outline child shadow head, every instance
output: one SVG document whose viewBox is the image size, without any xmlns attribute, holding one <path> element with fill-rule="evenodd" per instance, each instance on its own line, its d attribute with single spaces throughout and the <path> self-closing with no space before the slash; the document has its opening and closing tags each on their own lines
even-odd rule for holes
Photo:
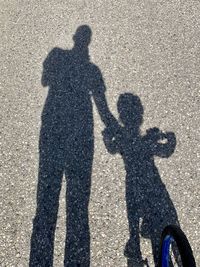
<svg viewBox="0 0 200 267">
<path fill-rule="evenodd" d="M 136 95 L 129 93 L 125 93 L 120 95 L 118 100 L 117 107 L 119 115 L 119 118 L 122 123 L 125 127 L 139 129 L 139 128 L 143 122 L 143 115 L 144 111 L 140 98 Z"/>
</svg>

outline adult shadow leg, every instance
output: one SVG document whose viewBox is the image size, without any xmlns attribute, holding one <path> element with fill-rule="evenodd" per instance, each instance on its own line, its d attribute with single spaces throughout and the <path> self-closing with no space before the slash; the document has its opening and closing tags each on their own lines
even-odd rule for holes
<svg viewBox="0 0 200 267">
<path fill-rule="evenodd" d="M 57 217 L 58 210 L 59 204 L 59 198 L 61 187 L 63 172 L 63 168 L 55 163 L 54 161 L 49 159 L 44 155 L 42 153 L 40 161 L 37 194 L 37 204 L 36 215 L 34 219 L 33 226 L 33 230 L 31 240 L 31 248 L 29 265 L 30 267 L 37 266 L 44 267 L 48 266 L 49 267 L 53 266 L 54 239 Z"/>
<path fill-rule="evenodd" d="M 65 255 L 65 259 L 64 266 L 67 267 L 76 267 L 74 266 L 89 267 L 90 265 L 90 240 L 88 208 L 89 202 L 91 182 L 92 163 L 93 155 L 93 150 L 91 145 L 91 149 L 83 150 L 81 152 L 81 145 L 77 150 L 81 153 L 76 152 L 77 157 L 72 157 L 69 164 L 66 169 L 67 169 L 67 174 L 66 172 L 67 180 L 66 205 L 67 205 L 66 211 L 67 215 L 66 234 Z"/>
</svg>

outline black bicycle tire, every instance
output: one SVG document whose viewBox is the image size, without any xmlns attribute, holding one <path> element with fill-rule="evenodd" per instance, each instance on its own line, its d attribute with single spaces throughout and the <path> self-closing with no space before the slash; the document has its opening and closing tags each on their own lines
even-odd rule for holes
<svg viewBox="0 0 200 267">
<path fill-rule="evenodd" d="M 162 248 L 163 242 L 166 236 L 168 235 L 172 236 L 176 243 L 179 250 L 183 266 L 184 267 L 196 267 L 196 265 L 192 250 L 188 240 L 186 236 L 182 230 L 178 226 L 174 225 L 169 225 L 165 227 L 162 233 L 160 245 L 160 249 L 159 258 L 158 267 L 162 267 Z"/>
</svg>

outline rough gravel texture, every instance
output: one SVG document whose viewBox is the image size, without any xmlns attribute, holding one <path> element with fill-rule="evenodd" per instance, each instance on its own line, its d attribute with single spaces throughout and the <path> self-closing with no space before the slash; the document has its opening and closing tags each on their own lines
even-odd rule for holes
<svg viewBox="0 0 200 267">
<path fill-rule="evenodd" d="M 200 266 L 200 240 L 199 236 L 200 222 L 200 136 L 199 132 L 200 118 L 200 49 L 200 2 L 195 0 L 176 1 L 116 0 L 107 1 L 71 0 L 16 1 L 0 0 L 0 48 L 1 52 L 0 63 L 0 107 L 1 111 L 0 132 L 0 267 L 24 267 L 29 265 L 30 243 L 36 206 L 36 198 L 39 162 L 39 143 L 42 113 L 48 90 L 41 85 L 42 65 L 48 54 L 55 47 L 70 50 L 73 46 L 73 36 L 78 26 L 86 24 L 92 29 L 92 40 L 89 47 L 90 61 L 100 68 L 106 87 L 106 98 L 111 111 L 118 119 L 117 103 L 119 95 L 126 92 L 138 95 L 144 109 L 142 132 L 145 135 L 147 129 L 157 127 L 162 131 L 170 131 L 176 134 L 176 147 L 174 153 L 168 158 L 155 157 L 155 163 L 162 181 L 166 187 L 177 213 L 180 224 L 191 244 L 198 266 Z M 103 141 L 102 133 L 104 126 L 93 100 L 94 136 L 94 153 L 89 211 L 89 220 L 91 240 L 91 266 L 114 266 L 127 267 L 127 260 L 124 254 L 125 245 L 129 237 L 125 192 L 126 174 L 123 157 L 119 154 L 111 155 L 107 150 Z M 63 266 L 66 222 L 65 204 L 66 181 L 63 179 L 55 238 L 54 267 Z M 144 259 L 148 258 L 149 264 L 153 267 L 150 240 L 141 237 L 141 249 Z"/>
</svg>

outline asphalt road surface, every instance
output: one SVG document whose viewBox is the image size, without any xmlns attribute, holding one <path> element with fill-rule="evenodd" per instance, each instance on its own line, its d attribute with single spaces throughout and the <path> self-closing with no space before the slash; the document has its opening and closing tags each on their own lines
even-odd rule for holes
<svg viewBox="0 0 200 267">
<path fill-rule="evenodd" d="M 64 257 L 66 266 L 73 266 L 76 261 L 83 266 L 89 266 L 89 253 L 91 266 L 115 266 L 119 267 L 134 266 L 127 262 L 126 254 L 131 253 L 131 241 L 128 253 L 126 244 L 130 236 L 132 226 L 139 235 L 139 228 L 143 228 L 146 222 L 148 230 L 146 236 L 140 229 L 140 250 L 143 259 L 147 258 L 150 266 L 154 266 L 151 245 L 159 223 L 155 219 L 173 221 L 178 220 L 191 244 L 198 266 L 200 266 L 200 240 L 199 236 L 200 224 L 200 136 L 199 132 L 200 118 L 200 2 L 196 0 L 179 1 L 175 0 L 164 1 L 130 0 L 111 1 L 67 0 L 48 1 L 0 0 L 0 71 L 0 108 L 1 112 L 0 127 L 0 267 L 52 266 L 52 256 L 55 267 L 63 266 Z M 104 141 L 102 132 L 108 124 L 112 125 L 112 118 L 108 123 L 109 111 L 118 119 L 121 115 L 121 124 L 113 122 L 113 129 L 119 128 L 113 140 L 104 130 Z M 153 135 L 161 145 L 171 143 L 164 153 L 152 150 L 148 142 L 153 141 Z M 160 140 L 164 132 L 168 140 Z M 134 247 L 136 239 L 133 234 L 132 242 Z M 37 186 L 40 197 L 36 198 Z M 59 189 L 62 185 L 61 191 L 58 204 Z M 90 209 L 87 214 L 88 200 Z M 55 240 L 51 245 L 49 239 Z"/>
</svg>

